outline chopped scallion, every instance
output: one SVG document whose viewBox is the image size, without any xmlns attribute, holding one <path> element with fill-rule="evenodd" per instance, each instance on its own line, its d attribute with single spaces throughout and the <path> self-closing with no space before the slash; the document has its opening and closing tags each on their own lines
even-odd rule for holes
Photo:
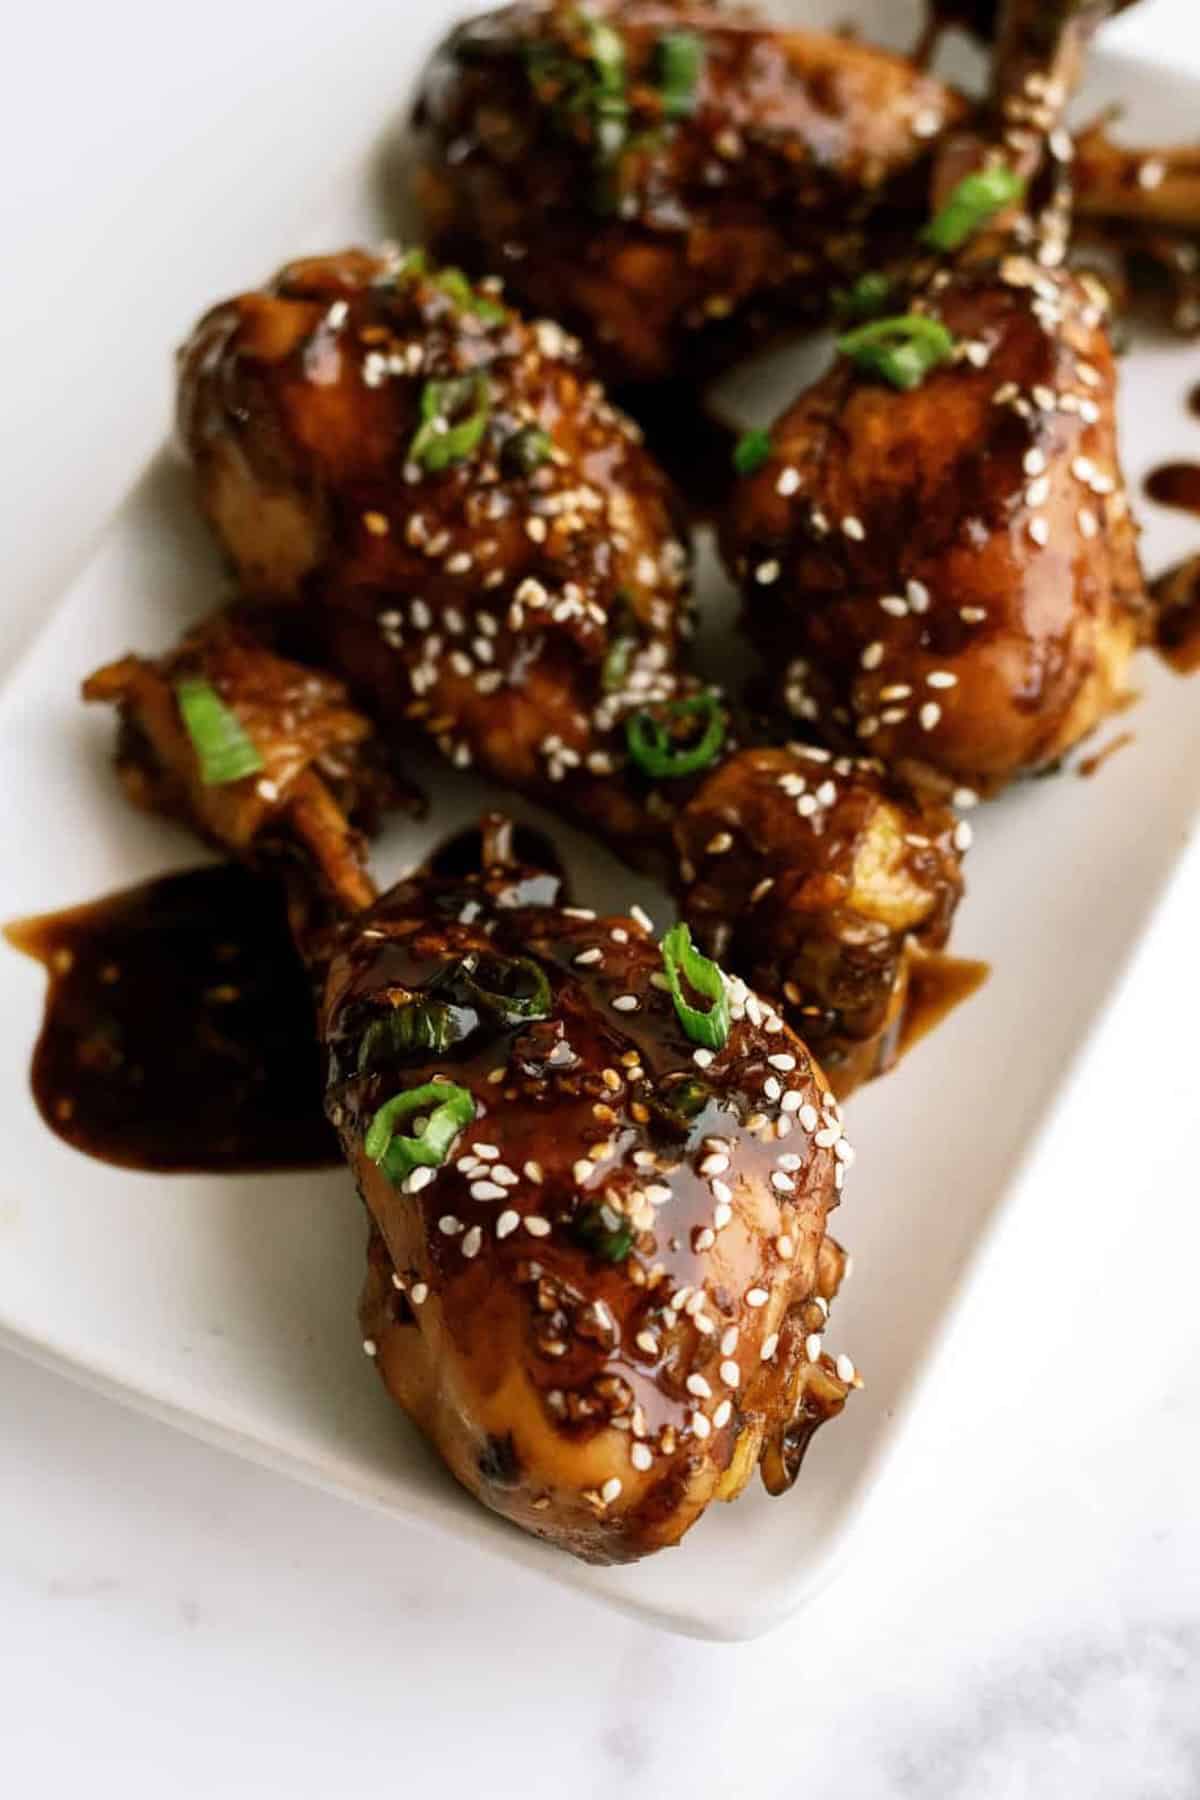
<svg viewBox="0 0 1200 1800">
<path fill-rule="evenodd" d="M 224 703 L 211 683 L 203 678 L 184 678 L 175 683 L 175 692 L 181 716 L 199 760 L 202 783 L 207 786 L 227 785 L 261 771 L 264 766 L 263 757 L 245 731 L 236 714 Z"/>
<path fill-rule="evenodd" d="M 705 61 L 705 41 L 694 32 L 679 30 L 665 33 L 658 41 L 656 53 L 659 89 L 664 117 L 672 121 L 689 116 L 695 111 L 699 84 Z"/>
<path fill-rule="evenodd" d="M 475 1116 L 475 1102 L 470 1092 L 452 1083 L 430 1083 L 402 1092 L 383 1104 L 373 1116 L 364 1140 L 365 1154 L 398 1186 L 417 1166 L 438 1167 L 443 1163 L 460 1132 Z M 396 1135 L 396 1122 L 426 1107 L 431 1108 L 422 1135 L 410 1137 Z"/>
<path fill-rule="evenodd" d="M 616 1264 L 625 1260 L 633 1246 L 634 1232 L 631 1222 L 606 1203 L 588 1203 L 581 1208 L 571 1221 L 571 1233 L 577 1242 L 602 1260 Z"/>
<path fill-rule="evenodd" d="M 719 753 L 726 736 L 726 718 L 719 696 L 708 692 L 654 709 L 644 709 L 630 716 L 626 723 L 626 739 L 630 756 L 640 770 L 655 779 L 674 779 L 692 774 L 709 767 Z M 674 727 L 695 721 L 701 726 L 698 738 L 693 724 L 690 741 L 682 741 Z"/>
<path fill-rule="evenodd" d="M 712 1051 L 720 1050 L 727 1040 L 730 1026 L 729 1003 L 724 977 L 718 965 L 701 954 L 693 944 L 689 927 L 681 921 L 665 935 L 661 947 L 664 967 L 677 1014 L 687 1036 L 693 1042 Z M 685 980 L 690 990 L 713 1003 L 706 1012 L 694 1006 L 686 999 L 684 988 Z"/>
<path fill-rule="evenodd" d="M 844 323 L 855 324 L 876 318 L 883 314 L 891 295 L 891 282 L 887 276 L 879 272 L 867 272 L 860 276 L 849 289 L 840 291 L 834 296 L 836 313 Z"/>
<path fill-rule="evenodd" d="M 765 429 L 755 429 L 745 433 L 738 440 L 733 451 L 733 466 L 739 476 L 753 475 L 769 461 L 772 451 L 770 435 Z"/>
<path fill-rule="evenodd" d="M 490 414 L 490 385 L 486 376 L 481 374 L 426 381 L 421 394 L 421 424 L 409 448 L 409 460 L 432 473 L 440 472 L 467 459 L 482 441 Z"/>
<path fill-rule="evenodd" d="M 984 224 L 999 211 L 1021 199 L 1026 185 L 1018 174 L 1006 165 L 998 164 L 969 174 L 957 184 L 922 235 L 923 244 L 938 250 L 951 251 L 958 249 Z"/>
<path fill-rule="evenodd" d="M 895 388 L 906 391 L 919 387 L 931 370 L 949 358 L 954 348 L 954 338 L 940 321 L 918 314 L 906 314 L 875 320 L 837 339 L 837 348 L 866 373 L 877 375 Z"/>
</svg>

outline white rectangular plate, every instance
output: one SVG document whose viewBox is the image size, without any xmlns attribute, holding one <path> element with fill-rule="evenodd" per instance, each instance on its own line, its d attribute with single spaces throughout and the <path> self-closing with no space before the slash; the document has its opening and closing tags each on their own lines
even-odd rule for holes
<svg viewBox="0 0 1200 1800">
<path fill-rule="evenodd" d="M 837 1229 L 855 1255 L 856 1275 L 837 1308 L 833 1347 L 849 1349 L 868 1378 L 844 1419 L 818 1436 L 797 1490 L 778 1502 L 753 1489 L 732 1508 L 716 1507 L 679 1549 L 624 1571 L 586 1569 L 497 1521 L 459 1491 L 383 1392 L 361 1352 L 354 1318 L 365 1230 L 349 1179 L 341 1173 L 217 1179 L 130 1174 L 79 1157 L 45 1130 L 31 1103 L 26 1072 L 42 1009 L 43 972 L 17 953 L 0 949 L 0 1337 L 13 1347 L 274 1467 L 470 1541 L 680 1630 L 719 1637 L 753 1636 L 788 1615 L 828 1576 L 915 1395 L 932 1347 L 964 1293 L 964 1276 L 1024 1161 L 1048 1129 L 1056 1100 L 1175 865 L 1200 793 L 1200 692 L 1144 658 L 1136 671 L 1143 704 L 1100 735 L 1131 727 L 1137 738 L 1087 783 L 1072 772 L 1030 785 L 981 812 L 955 947 L 993 962 L 992 981 L 892 1077 L 853 1100 L 850 1131 L 860 1153 Z M 1 907 L 6 917 L 62 907 L 198 858 L 183 833 L 136 816 L 123 804 L 110 767 L 112 723 L 77 704 L 78 681 L 96 664 L 132 646 L 154 652 L 215 600 L 217 559 L 190 506 L 183 471 L 165 455 L 137 486 L 102 545 L 0 697 L 0 841 L 6 846 Z M 1200 375 L 1196 351 L 1145 341 L 1123 363 L 1124 454 L 1134 496 L 1148 467 L 1168 456 L 1200 456 L 1200 425 L 1184 411 L 1183 394 Z M 1126 99 L 1131 130 L 1161 140 L 1193 133 L 1200 90 L 1169 74 L 1127 61 L 1099 64 L 1091 97 Z M 473 817 L 494 791 L 436 769 L 430 823 L 393 827 L 377 859 L 385 878 L 417 860 L 436 837 Z M 604 907 L 640 900 L 665 925 L 664 897 L 578 836 L 556 827 L 582 895 Z M 768 416 L 796 386 L 812 352 L 760 362 L 734 386 L 746 418 Z M 1144 505 L 1146 563 L 1153 572 L 1200 543 L 1200 523 Z M 701 583 L 709 643 L 728 631 L 730 594 L 708 558 Z M 349 200 L 334 239 L 363 228 Z M 397 1557 L 411 1553 L 411 1536 L 397 1532 Z"/>
</svg>

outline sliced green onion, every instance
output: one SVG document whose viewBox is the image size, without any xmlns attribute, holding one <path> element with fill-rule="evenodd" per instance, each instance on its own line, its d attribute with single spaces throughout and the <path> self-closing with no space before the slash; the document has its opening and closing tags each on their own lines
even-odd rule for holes
<svg viewBox="0 0 1200 1800">
<path fill-rule="evenodd" d="M 706 768 L 716 759 L 724 742 L 727 728 L 724 710 L 717 695 L 711 692 L 670 703 L 653 711 L 644 709 L 630 716 L 626 723 L 626 739 L 630 756 L 641 771 L 655 779 L 672 779 L 690 775 Z M 676 724 L 693 719 L 701 721 L 703 726 L 700 736 L 690 743 L 681 743 L 671 728 Z"/>
<path fill-rule="evenodd" d="M 552 438 L 540 426 L 528 425 L 519 429 L 503 442 L 500 452 L 501 471 L 511 478 L 529 477 L 552 459 L 554 447 Z"/>
<path fill-rule="evenodd" d="M 236 714 L 224 703 L 211 683 L 203 678 L 185 678 L 175 682 L 175 692 L 181 716 L 199 760 L 202 783 L 207 786 L 227 785 L 261 771 L 265 767 L 263 757 L 246 732 Z"/>
<path fill-rule="evenodd" d="M 364 1032 L 360 1045 L 357 1068 L 361 1074 L 397 1057 L 416 1051 L 444 1054 L 465 1035 L 461 1009 L 423 996 L 417 996 L 374 1019 Z"/>
<path fill-rule="evenodd" d="M 457 268 L 448 267 L 432 278 L 433 284 L 464 310 L 491 323 L 504 323 L 507 317 L 505 308 L 489 297 L 478 292 L 463 272 Z"/>
<path fill-rule="evenodd" d="M 733 466 L 739 476 L 753 475 L 769 461 L 772 451 L 771 439 L 767 430 L 755 429 L 745 433 L 738 439 L 733 452 Z"/>
<path fill-rule="evenodd" d="M 701 37 L 689 30 L 666 32 L 658 41 L 656 54 L 658 71 L 658 82 L 664 117 L 673 121 L 689 116 L 695 111 L 699 84 L 705 61 L 705 44 Z"/>
<path fill-rule="evenodd" d="M 689 1124 L 703 1112 L 714 1098 L 714 1091 L 710 1084 L 695 1077 L 685 1076 L 659 1088 L 657 1097 L 660 1105 L 674 1123 Z"/>
<path fill-rule="evenodd" d="M 907 391 L 919 386 L 931 370 L 949 358 L 954 348 L 954 339 L 943 324 L 924 315 L 906 314 L 876 320 L 840 337 L 837 341 L 838 350 L 853 360 L 863 372 L 877 375 L 898 389 Z"/>
<path fill-rule="evenodd" d="M 834 297 L 836 311 L 844 323 L 857 323 L 878 317 L 884 312 L 891 294 L 891 282 L 887 276 L 879 272 L 868 272 L 859 277 L 849 289 L 838 291 Z"/>
<path fill-rule="evenodd" d="M 464 980 L 473 997 L 490 1010 L 501 1015 L 505 1022 L 544 1018 L 553 1010 L 551 989 L 546 975 L 537 962 L 527 957 L 502 958 L 497 956 L 482 956 L 463 966 Z"/>
<path fill-rule="evenodd" d="M 661 945 L 664 968 L 677 1014 L 687 1036 L 692 1042 L 714 1051 L 723 1047 L 728 1037 L 730 1022 L 728 997 L 722 972 L 717 964 L 704 956 L 694 947 L 688 925 L 681 921 L 666 934 Z M 684 996 L 684 980 L 695 993 L 713 1002 L 707 1012 L 691 1005 Z"/>
<path fill-rule="evenodd" d="M 365 1154 L 398 1186 L 417 1166 L 438 1167 L 443 1163 L 459 1133 L 475 1117 L 475 1102 L 469 1091 L 453 1084 L 431 1082 L 398 1094 L 381 1106 L 371 1120 L 364 1142 Z M 431 1108 L 424 1131 L 419 1137 L 396 1136 L 395 1128 L 397 1121 L 427 1106 Z"/>
<path fill-rule="evenodd" d="M 420 247 L 414 247 L 404 252 L 396 269 L 397 278 L 403 277 L 422 276 L 428 272 L 428 260 L 426 251 Z"/>
<path fill-rule="evenodd" d="M 571 1222 L 570 1229 L 575 1240 L 592 1253 L 603 1260 L 616 1264 L 625 1260 L 632 1247 L 635 1233 L 630 1222 L 606 1203 L 588 1203 L 577 1212 Z"/>
<path fill-rule="evenodd" d="M 1020 199 L 1025 191 L 1025 181 L 1007 165 L 1000 164 L 969 174 L 960 181 L 922 234 L 922 243 L 943 252 L 957 250 L 989 219 L 999 211 Z"/>
<path fill-rule="evenodd" d="M 440 472 L 467 459 L 478 446 L 486 430 L 490 413 L 490 386 L 486 374 L 426 381 L 421 398 L 421 424 L 409 448 L 409 460 L 431 472 Z"/>
</svg>

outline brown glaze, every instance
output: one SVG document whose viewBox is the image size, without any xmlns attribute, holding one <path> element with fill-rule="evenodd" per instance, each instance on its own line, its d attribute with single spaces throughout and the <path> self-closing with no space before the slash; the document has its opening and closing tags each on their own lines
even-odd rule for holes
<svg viewBox="0 0 1200 1800">
<path fill-rule="evenodd" d="M 892 1066 L 905 1036 L 913 958 L 944 946 L 962 889 L 961 856 L 970 841 L 970 827 L 941 805 L 921 801 L 874 764 L 799 745 L 744 752 L 710 777 L 676 823 L 682 911 L 708 952 L 737 969 L 756 990 L 776 997 L 789 1021 L 817 1055 L 840 1096 Z"/>
<path fill-rule="evenodd" d="M 630 0 L 589 8 L 618 37 L 623 66 L 621 123 L 599 132 L 585 107 L 564 103 L 567 90 L 594 80 L 593 44 L 576 6 L 562 2 L 505 6 L 457 28 L 434 55 L 414 113 L 421 166 L 415 184 L 430 238 L 444 256 L 485 272 L 501 272 L 523 303 L 577 328 L 612 379 L 655 382 L 726 364 L 756 338 L 799 329 L 828 312 L 831 290 L 906 247 L 923 218 L 931 141 L 966 112 L 962 99 L 904 59 L 845 37 L 774 29 L 754 9 Z M 684 31 L 700 44 L 703 58 L 686 117 L 664 119 L 659 59 L 663 34 Z"/>
<path fill-rule="evenodd" d="M 375 717 L 427 734 L 459 768 L 477 761 L 500 779 L 591 819 L 597 830 L 631 840 L 647 828 L 644 789 L 610 777 L 622 763 L 623 716 L 645 702 L 695 688 L 677 672 L 679 635 L 688 628 L 687 565 L 677 504 L 630 422 L 608 405 L 573 340 L 551 324 L 527 325 L 487 288 L 464 294 L 402 259 L 351 253 L 290 265 L 265 292 L 245 295 L 207 314 L 182 355 L 180 429 L 196 463 L 201 500 L 248 590 L 260 598 L 307 603 L 325 661 L 339 671 Z M 485 378 L 490 397 L 482 440 L 458 463 L 434 473 L 410 460 L 427 381 L 470 373 Z M 548 455 L 532 472 L 519 466 L 514 448 L 531 430 L 546 434 Z"/>
<path fill-rule="evenodd" d="M 952 956 L 939 952 L 930 953 L 918 951 L 911 956 L 905 1010 L 899 1029 L 896 1055 L 902 1056 L 938 1027 L 952 1011 L 980 990 L 989 978 L 991 970 L 986 962 Z"/>
<path fill-rule="evenodd" d="M 11 925 L 5 934 L 16 948 L 46 964 L 49 980 L 44 1020 L 30 1074 L 35 1101 L 48 1127 L 77 1150 L 120 1166 L 147 1170 L 220 1172 L 299 1168 L 337 1161 L 337 1141 L 323 1118 L 321 1058 L 313 1025 L 311 982 L 292 941 L 280 886 L 229 864 L 168 876 L 68 911 Z"/>
<path fill-rule="evenodd" d="M 762 1458 L 772 1487 L 787 1485 L 814 1424 L 838 1411 L 856 1377 L 825 1354 L 819 1341 L 841 1257 L 824 1235 L 846 1163 L 836 1103 L 804 1048 L 773 1013 L 735 984 L 730 1039 L 714 1056 L 697 1056 L 661 987 L 661 954 L 637 921 L 524 902 L 536 877 L 501 864 L 471 876 L 417 876 L 392 891 L 348 931 L 327 983 L 324 1027 L 329 1059 L 328 1105 L 377 1230 L 363 1305 L 364 1331 L 386 1382 L 464 1484 L 495 1510 L 589 1561 L 628 1561 L 680 1538 L 713 1498 L 733 1498 Z M 468 1089 L 476 1110 L 439 1169 L 397 1187 L 364 1153 L 366 1127 L 383 1101 L 437 1077 Z M 532 960 L 551 988 L 541 1016 L 509 1019 L 479 999 L 468 972 L 475 958 L 497 985 L 499 966 L 514 957 Z M 443 1050 L 398 1050 L 404 1012 L 433 992 L 449 1013 Z M 600 1204 L 611 1210 L 602 1251 L 590 1236 Z"/>
<path fill-rule="evenodd" d="M 1156 608 L 1156 647 L 1165 660 L 1181 674 L 1191 674 L 1200 668 L 1200 557 L 1193 557 L 1169 571 L 1155 582 L 1153 592 Z"/>
<path fill-rule="evenodd" d="M 1092 31 L 1110 5 L 1012 0 L 1002 10 L 986 137 L 949 141 L 939 155 L 933 191 L 940 196 L 974 164 L 1000 158 L 1025 186 L 1032 213 L 1002 212 L 951 256 L 916 258 L 894 310 L 920 313 L 944 326 L 952 356 L 904 392 L 844 356 L 776 422 L 770 461 L 738 489 L 722 536 L 727 559 L 744 588 L 748 623 L 792 711 L 836 747 L 859 747 L 919 780 L 990 793 L 1019 775 L 1052 765 L 1120 701 L 1131 652 L 1149 631 L 1148 607 L 1116 448 L 1114 362 L 1102 289 L 1062 268 L 1069 228 L 1069 142 L 1058 126 Z"/>
<path fill-rule="evenodd" d="M 1200 514 L 1200 464 L 1180 461 L 1160 465 L 1146 477 L 1144 485 L 1147 496 L 1161 505 Z"/>
</svg>

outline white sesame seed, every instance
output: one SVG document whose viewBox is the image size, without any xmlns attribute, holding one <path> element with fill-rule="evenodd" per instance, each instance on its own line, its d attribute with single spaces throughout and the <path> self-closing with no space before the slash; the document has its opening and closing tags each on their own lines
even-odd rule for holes
<svg viewBox="0 0 1200 1800">
<path fill-rule="evenodd" d="M 776 491 L 781 497 L 788 498 L 797 492 L 801 484 L 801 478 L 798 470 L 793 467 L 786 467 L 781 471 L 776 484 Z"/>
<path fill-rule="evenodd" d="M 499 1159 L 500 1152 L 498 1147 L 490 1143 L 477 1142 L 471 1148 L 474 1155 L 487 1161 L 495 1161 Z"/>
<path fill-rule="evenodd" d="M 778 1254 L 784 1260 L 791 1260 L 795 1253 L 795 1247 L 793 1239 L 784 1233 L 776 1238 L 775 1245 Z"/>
<path fill-rule="evenodd" d="M 424 1282 L 416 1282 L 409 1291 L 409 1300 L 416 1305 L 422 1305 L 427 1298 L 429 1291 L 428 1285 Z"/>
<path fill-rule="evenodd" d="M 860 542 L 865 540 L 866 534 L 865 528 L 861 520 L 853 515 L 847 515 L 841 519 L 841 530 L 846 537 L 854 541 Z"/>
<path fill-rule="evenodd" d="M 923 583 L 917 580 L 909 580 L 906 584 L 906 596 L 908 605 L 912 612 L 922 615 L 928 611 L 931 603 L 931 596 L 928 587 Z"/>
<path fill-rule="evenodd" d="M 1142 162 L 1139 168 L 1137 177 L 1139 186 L 1145 190 L 1153 190 L 1161 184 L 1166 174 L 1166 164 L 1161 158 L 1149 158 Z"/>
<path fill-rule="evenodd" d="M 956 789 L 952 797 L 952 804 L 956 807 L 962 809 L 971 809 L 979 804 L 979 794 L 973 789 L 964 786 Z"/>
<path fill-rule="evenodd" d="M 589 966 L 602 962 L 603 952 L 599 947 L 591 947 L 577 954 L 573 960 L 576 966 Z"/>
<path fill-rule="evenodd" d="M 770 1361 L 774 1355 L 778 1346 L 779 1336 L 778 1332 L 773 1332 L 764 1340 L 760 1352 L 760 1360 L 765 1361 Z"/>
<path fill-rule="evenodd" d="M 719 1371 L 721 1379 L 726 1385 L 736 1388 L 739 1384 L 741 1379 L 741 1371 L 737 1362 L 728 1358 L 722 1361 Z"/>
<path fill-rule="evenodd" d="M 623 1485 L 620 1478 L 614 1476 L 605 1481 L 600 1491 L 601 1498 L 606 1505 L 612 1504 L 621 1494 Z"/>
<path fill-rule="evenodd" d="M 461 1248 L 464 1256 L 469 1259 L 474 1258 L 478 1253 L 482 1243 L 482 1231 L 480 1227 L 474 1226 L 469 1229 L 463 1239 Z"/>
<path fill-rule="evenodd" d="M 523 1172 L 528 1179 L 536 1184 L 541 1184 L 544 1178 L 542 1166 L 538 1161 L 528 1160 L 523 1165 Z"/>
<path fill-rule="evenodd" d="M 749 1289 L 744 1296 L 746 1305 L 753 1309 L 758 1309 L 766 1305 L 770 1296 L 767 1290 L 757 1286 Z"/>
<path fill-rule="evenodd" d="M 551 1230 L 551 1222 L 540 1215 L 532 1214 L 526 1216 L 524 1220 L 524 1227 L 530 1234 L 536 1237 L 543 1237 L 548 1236 Z"/>
<path fill-rule="evenodd" d="M 707 1176 L 718 1176 L 727 1171 L 730 1165 L 729 1155 L 723 1151 L 718 1151 L 706 1156 L 699 1165 L 700 1172 Z"/>
<path fill-rule="evenodd" d="M 781 571 L 781 565 L 777 560 L 771 559 L 759 564 L 755 571 L 755 581 L 761 585 L 771 585 L 778 581 Z"/>
<path fill-rule="evenodd" d="M 442 1215 L 438 1222 L 439 1229 L 444 1235 L 453 1236 L 462 1232 L 464 1228 L 462 1222 L 453 1214 Z"/>
<path fill-rule="evenodd" d="M 823 1339 L 822 1335 L 818 1333 L 812 1333 L 807 1336 L 805 1342 L 805 1356 L 808 1361 L 814 1363 L 818 1361 L 822 1353 Z"/>
<path fill-rule="evenodd" d="M 770 1177 L 770 1183 L 777 1192 L 786 1193 L 791 1193 L 795 1191 L 795 1182 L 786 1172 L 779 1170 L 774 1170 Z"/>
<path fill-rule="evenodd" d="M 713 1413 L 712 1422 L 715 1427 L 719 1429 L 725 1426 L 732 1415 L 732 1403 L 728 1398 L 718 1404 Z"/>
<path fill-rule="evenodd" d="M 920 709 L 918 716 L 921 728 L 926 731 L 931 731 L 937 724 L 941 717 L 941 708 L 939 704 L 931 701 L 924 704 Z"/>
<path fill-rule="evenodd" d="M 652 1453 L 648 1446 L 641 1442 L 636 1441 L 631 1444 L 630 1455 L 630 1460 L 634 1468 L 642 1472 L 648 1471 L 652 1467 L 653 1459 Z"/>
<path fill-rule="evenodd" d="M 908 616 L 909 609 L 907 601 L 902 597 L 895 595 L 880 597 L 879 606 L 890 616 L 899 618 Z"/>
<path fill-rule="evenodd" d="M 848 1355 L 840 1354 L 836 1360 L 836 1372 L 839 1379 L 848 1384 L 854 1381 L 856 1372 L 854 1363 Z"/>
<path fill-rule="evenodd" d="M 827 1126 L 815 1133 L 813 1140 L 815 1146 L 819 1148 L 833 1148 L 840 1136 L 840 1130 L 835 1126 Z"/>
<path fill-rule="evenodd" d="M 796 1065 L 795 1057 L 788 1053 L 777 1053 L 769 1056 L 767 1060 L 770 1066 L 782 1072 L 789 1072 L 795 1069 Z"/>
<path fill-rule="evenodd" d="M 654 929 L 653 921 L 646 911 L 640 906 L 635 904 L 629 908 L 629 917 L 644 930 L 649 933 L 653 933 Z"/>
<path fill-rule="evenodd" d="M 963 852 L 969 849 L 973 841 L 973 832 L 969 823 L 965 820 L 960 820 L 956 826 L 953 835 L 953 844 L 958 851 Z"/>
<path fill-rule="evenodd" d="M 362 1342 L 362 1347 L 365 1354 L 370 1358 L 374 1358 L 377 1354 L 378 1350 L 378 1346 L 375 1340 L 371 1338 L 365 1338 Z"/>
<path fill-rule="evenodd" d="M 805 1131 L 810 1133 L 816 1129 L 818 1122 L 818 1115 L 814 1106 L 810 1103 L 806 1103 L 798 1109 L 797 1117 L 798 1122 Z"/>
<path fill-rule="evenodd" d="M 961 620 L 969 624 L 979 623 L 986 619 L 987 613 L 985 608 L 974 606 L 963 606 L 958 609 Z"/>
<path fill-rule="evenodd" d="M 1047 460 L 1044 452 L 1036 446 L 1029 449 L 1023 457 L 1023 470 L 1030 477 L 1042 476 L 1045 472 L 1047 467 Z"/>
<path fill-rule="evenodd" d="M 623 994 L 615 997 L 611 1003 L 614 1010 L 621 1012 L 631 1012 L 638 1009 L 639 1003 L 638 996 L 631 994 Z"/>
<path fill-rule="evenodd" d="M 1040 515 L 1031 518 L 1028 525 L 1029 536 L 1039 547 L 1044 547 L 1049 543 L 1050 530 L 1048 520 L 1044 517 Z"/>
<path fill-rule="evenodd" d="M 695 1436 L 702 1441 L 709 1437 L 711 1429 L 710 1421 L 703 1413 L 696 1411 L 691 1416 L 691 1428 Z"/>
<path fill-rule="evenodd" d="M 520 1222 L 520 1215 L 514 1209 L 506 1209 L 497 1217 L 495 1229 L 497 1237 L 501 1239 L 505 1238 L 515 1230 Z"/>
<path fill-rule="evenodd" d="M 714 1060 L 714 1054 L 711 1050 L 701 1047 L 692 1052 L 695 1065 L 703 1069 L 709 1068 Z"/>
<path fill-rule="evenodd" d="M 725 830 L 714 835 L 706 845 L 706 853 L 712 855 L 724 854 L 732 847 L 733 841 L 732 835 Z"/>
<path fill-rule="evenodd" d="M 699 1398 L 710 1398 L 712 1394 L 712 1388 L 706 1379 L 698 1373 L 688 1374 L 685 1385 L 688 1392 Z"/>
<path fill-rule="evenodd" d="M 714 1208 L 713 1219 L 714 1230 L 720 1231 L 728 1225 L 732 1218 L 732 1208 L 728 1201 L 720 1200 Z"/>
<path fill-rule="evenodd" d="M 863 669 L 868 670 L 877 669 L 883 661 L 884 653 L 884 644 L 880 641 L 876 640 L 866 646 L 861 653 L 860 662 Z"/>
<path fill-rule="evenodd" d="M 927 686 L 937 689 L 949 689 L 955 687 L 959 681 L 957 675 L 950 671 L 944 670 L 935 670 L 928 673 L 926 677 Z"/>
<path fill-rule="evenodd" d="M 481 1201 L 491 1201 L 505 1198 L 505 1187 L 488 1180 L 480 1180 L 472 1183 L 469 1190 L 472 1198 Z"/>
<path fill-rule="evenodd" d="M 1025 503 L 1031 507 L 1037 507 L 1043 505 L 1049 497 L 1050 491 L 1050 481 L 1048 476 L 1042 476 L 1027 485 L 1024 495 Z"/>
<path fill-rule="evenodd" d="M 1099 530 L 1099 523 L 1094 512 L 1088 508 L 1081 508 L 1077 515 L 1077 523 L 1082 536 L 1087 539 L 1095 538 Z"/>
<path fill-rule="evenodd" d="M 404 1189 L 407 1193 L 414 1194 L 419 1192 L 432 1183 L 435 1178 L 435 1169 L 422 1165 L 414 1169 L 406 1179 L 404 1183 Z"/>
</svg>

